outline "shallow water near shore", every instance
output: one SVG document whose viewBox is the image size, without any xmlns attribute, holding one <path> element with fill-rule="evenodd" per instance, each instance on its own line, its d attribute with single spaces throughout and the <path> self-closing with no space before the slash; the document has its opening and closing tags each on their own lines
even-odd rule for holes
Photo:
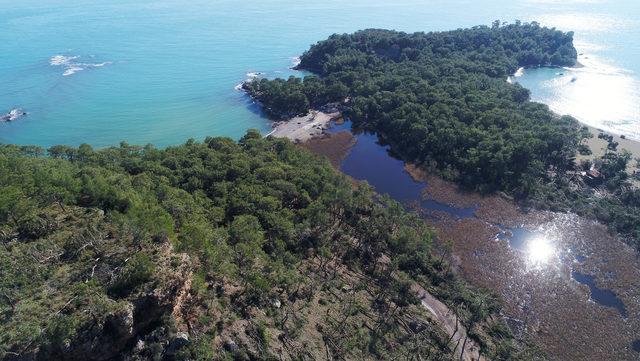
<svg viewBox="0 0 640 361">
<path fill-rule="evenodd" d="M 506 3 L 502 1 L 438 0 L 427 2 L 415 0 L 388 1 L 374 0 L 307 2 L 289 2 L 282 0 L 251 1 L 247 2 L 195 0 L 188 3 L 174 0 L 131 0 L 63 2 L 50 0 L 0 1 L 0 43 L 4 44 L 0 66 L 0 115 L 18 107 L 29 114 L 13 122 L 0 124 L 0 142 L 48 146 L 61 143 L 75 145 L 85 142 L 97 146 L 114 145 L 123 140 L 133 144 L 153 143 L 162 146 L 182 143 L 188 138 L 202 139 L 209 135 L 229 136 L 237 139 L 250 127 L 268 133 L 271 125 L 235 86 L 250 76 L 284 77 L 302 74 L 289 69 L 299 55 L 312 44 L 334 33 L 352 32 L 364 28 L 386 28 L 408 31 L 446 30 L 490 23 L 495 19 L 528 21 L 537 20 L 543 24 L 575 31 L 578 51 L 629 72 L 625 77 L 637 81 L 640 70 L 639 26 L 640 3 L 634 0 L 606 1 L 517 0 Z M 521 81 L 532 90 L 534 98 L 544 101 L 566 91 L 562 88 L 549 93 L 544 86 L 545 79 L 530 78 L 527 71 Z M 599 104 L 605 114 L 614 114 L 619 105 L 601 101 L 581 103 L 578 93 L 576 109 L 581 109 L 580 104 Z M 636 124 L 640 117 L 631 113 L 628 124 Z M 625 99 L 631 97 L 621 88 Z M 608 119 L 617 127 L 617 119 Z"/>
<path fill-rule="evenodd" d="M 592 127 L 617 134 L 624 135 L 630 139 L 640 140 L 640 83 L 635 77 L 635 73 L 593 61 L 581 60 L 587 65 L 581 68 L 544 68 L 526 69 L 518 76 L 511 77 L 515 81 L 532 91 L 532 100 L 548 104 L 553 111 L 560 114 L 570 114 L 582 122 Z M 578 58 L 585 58 L 584 54 Z"/>
</svg>

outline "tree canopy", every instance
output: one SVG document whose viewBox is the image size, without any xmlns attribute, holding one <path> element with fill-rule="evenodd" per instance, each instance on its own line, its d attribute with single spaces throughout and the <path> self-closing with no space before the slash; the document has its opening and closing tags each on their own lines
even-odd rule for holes
<svg viewBox="0 0 640 361">
<path fill-rule="evenodd" d="M 577 54 L 572 42 L 573 34 L 543 27 L 536 23 L 518 23 L 507 25 L 480 26 L 452 31 L 409 34 L 395 31 L 372 29 L 349 34 L 335 35 L 314 45 L 302 55 L 299 67 L 317 74 L 300 79 L 258 79 L 247 83 L 243 86 L 253 97 L 262 103 L 267 114 L 278 119 L 308 112 L 310 106 L 315 107 L 338 101 L 347 104 L 347 113 L 356 127 L 368 128 L 383 136 L 406 161 L 422 164 L 463 185 L 484 192 L 503 190 L 524 197 L 531 191 L 535 180 L 543 177 L 549 169 L 570 169 L 580 138 L 579 125 L 573 118 L 557 116 L 544 105 L 529 101 L 529 91 L 517 84 L 509 84 L 504 80 L 520 67 L 545 65 L 568 66 L 575 64 Z"/>
<path fill-rule="evenodd" d="M 59 146 L 49 148 L 47 158 L 41 148 L 0 145 L 0 360 L 36 359 L 103 360 L 116 358 L 131 359 L 272 359 L 281 353 L 318 358 L 330 353 L 336 358 L 363 359 L 393 359 L 416 354 L 445 360 L 454 358 L 446 337 L 425 313 L 411 285 L 421 285 L 458 310 L 461 320 L 470 320 L 474 337 L 487 354 L 527 355 L 528 351 L 508 336 L 493 337 L 493 329 L 505 326 L 487 315 L 497 312 L 495 297 L 479 311 L 472 300 L 485 294 L 471 289 L 449 272 L 443 262 L 431 257 L 432 232 L 417 216 L 406 213 L 398 203 L 376 196 L 367 185 L 354 186 L 327 163 L 283 139 L 265 139 L 251 130 L 238 143 L 226 138 L 213 138 L 164 149 L 127 145 L 98 150 L 84 144 L 78 148 Z"/>
</svg>

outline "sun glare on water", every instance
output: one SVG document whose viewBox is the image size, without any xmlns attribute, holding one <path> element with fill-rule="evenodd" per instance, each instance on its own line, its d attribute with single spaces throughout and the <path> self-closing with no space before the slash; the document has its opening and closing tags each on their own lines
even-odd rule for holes
<svg viewBox="0 0 640 361">
<path fill-rule="evenodd" d="M 533 265 L 542 265 L 546 264 L 551 260 L 555 253 L 555 248 L 553 244 L 547 239 L 543 237 L 539 237 L 533 239 L 529 241 L 527 245 L 526 252 L 528 259 Z"/>
</svg>

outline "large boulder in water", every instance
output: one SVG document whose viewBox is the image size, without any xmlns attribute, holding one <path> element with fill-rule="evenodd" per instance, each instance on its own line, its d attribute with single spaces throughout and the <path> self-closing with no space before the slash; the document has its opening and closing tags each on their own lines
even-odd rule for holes
<svg viewBox="0 0 640 361">
<path fill-rule="evenodd" d="M 12 121 L 28 114 L 21 109 L 17 108 L 16 108 L 14 109 L 13 109 L 9 112 L 1 116 L 0 117 L 0 121 Z"/>
</svg>

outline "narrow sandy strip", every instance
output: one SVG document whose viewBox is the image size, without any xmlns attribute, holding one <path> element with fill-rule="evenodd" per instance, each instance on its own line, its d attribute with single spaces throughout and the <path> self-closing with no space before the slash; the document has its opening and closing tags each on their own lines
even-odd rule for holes
<svg viewBox="0 0 640 361">
<path fill-rule="evenodd" d="M 305 116 L 293 118 L 287 121 L 274 123 L 274 130 L 266 135 L 281 138 L 287 138 L 297 143 L 304 142 L 323 135 L 325 130 L 329 127 L 331 121 L 341 116 L 340 112 L 332 113 L 326 113 L 316 110 L 312 110 Z"/>
</svg>

